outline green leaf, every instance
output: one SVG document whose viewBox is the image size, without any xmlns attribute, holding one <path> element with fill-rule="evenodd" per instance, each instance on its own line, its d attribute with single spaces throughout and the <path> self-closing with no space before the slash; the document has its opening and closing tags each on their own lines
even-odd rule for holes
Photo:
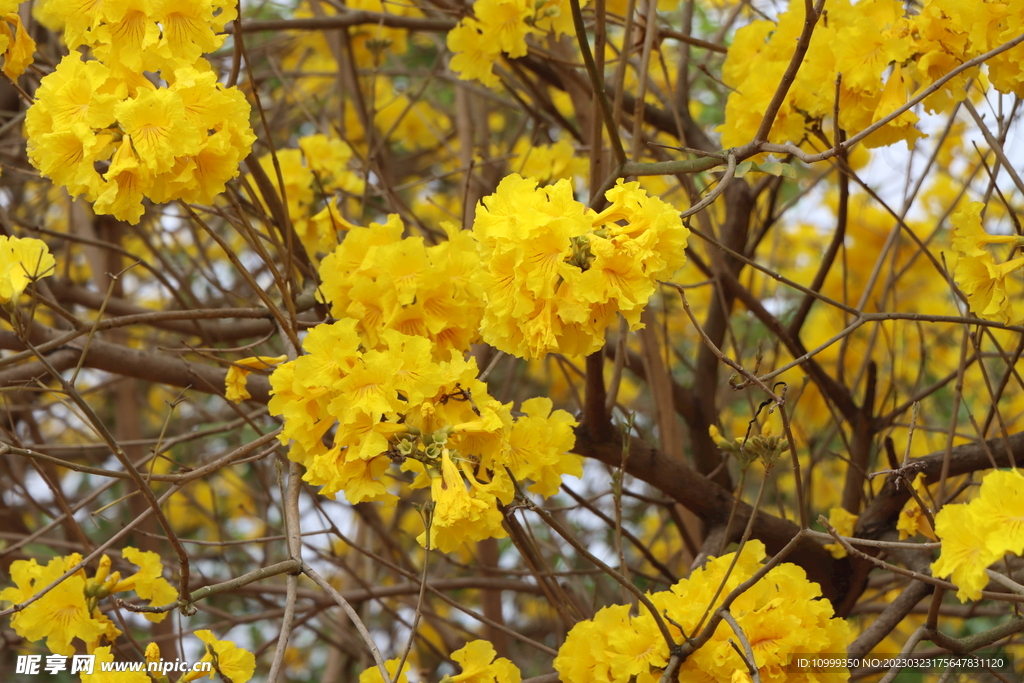
<svg viewBox="0 0 1024 683">
<path fill-rule="evenodd" d="M 753 161 L 747 160 L 737 165 L 735 171 L 735 177 L 742 177 L 754 167 Z"/>
<path fill-rule="evenodd" d="M 778 177 L 783 174 L 783 165 L 779 162 L 765 162 L 759 166 L 761 171 L 772 175 Z"/>
<path fill-rule="evenodd" d="M 794 167 L 790 164 L 781 164 L 781 176 L 791 179 L 796 179 L 796 171 Z"/>
</svg>

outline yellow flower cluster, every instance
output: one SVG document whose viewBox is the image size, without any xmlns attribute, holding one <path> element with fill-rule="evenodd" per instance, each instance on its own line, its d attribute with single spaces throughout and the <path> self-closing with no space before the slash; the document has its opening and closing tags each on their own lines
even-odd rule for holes
<svg viewBox="0 0 1024 683">
<path fill-rule="evenodd" d="M 850 630 L 845 620 L 834 618 L 831 603 L 822 599 L 819 587 L 807 580 L 805 571 L 792 563 L 778 564 L 728 607 L 750 644 L 762 683 L 781 683 L 792 680 L 825 683 L 847 681 L 849 673 L 803 672 L 797 675 L 787 672 L 792 654 L 845 653 Z M 638 616 L 630 616 L 630 605 L 614 605 L 600 609 L 593 619 L 574 625 L 553 664 L 563 682 L 588 681 L 592 683 L 658 683 L 670 658 L 669 648 L 650 613 L 642 609 Z M 648 594 L 653 605 L 660 611 L 676 643 L 684 642 L 681 628 L 692 638 L 719 586 L 724 585 L 710 612 L 718 609 L 726 595 L 757 572 L 766 552 L 761 541 L 751 540 L 746 543 L 730 575 L 725 576 L 735 554 L 715 558 L 667 591 Z M 726 620 L 720 622 L 711 638 L 679 666 L 676 681 L 749 681 L 746 664 L 730 643 L 738 639 Z"/>
<path fill-rule="evenodd" d="M 485 198 L 477 210 L 473 229 L 486 270 L 480 277 L 487 302 L 481 330 L 485 342 L 519 357 L 538 358 L 552 351 L 576 356 L 593 353 L 604 345 L 604 331 L 620 312 L 634 330 L 641 327 L 640 314 L 656 288 L 656 280 L 670 278 L 684 263 L 688 232 L 675 208 L 656 197 L 649 197 L 637 182 L 619 183 L 605 194 L 610 206 L 598 215 L 574 199 L 569 180 L 538 189 L 536 181 L 513 174 L 502 180 L 495 193 Z"/>
<path fill-rule="evenodd" d="M 362 343 L 368 350 L 381 347 L 386 329 L 429 339 L 431 352 L 435 360 L 448 360 L 452 351 L 463 352 L 479 339 L 483 303 L 482 292 L 473 279 L 480 267 L 476 244 L 471 233 L 447 224 L 448 240 L 427 247 L 421 237 L 402 238 L 403 226 L 399 216 L 392 214 L 384 224 L 373 223 L 368 227 L 351 226 L 340 246 L 323 259 L 320 269 L 323 296 L 331 303 L 333 316 L 355 318 Z"/>
<path fill-rule="evenodd" d="M 817 121 L 831 116 L 836 105 L 834 88 L 821 85 L 835 83 L 838 74 L 842 74 L 838 103 L 840 128 L 854 134 L 894 112 L 916 94 L 961 64 L 1019 35 L 1024 29 L 1024 13 L 1007 11 L 1005 2 L 928 0 L 911 12 L 896 0 L 839 1 L 828 6 L 826 18 L 817 23 L 807 55 L 772 127 L 769 141 L 801 143 Z M 790 60 L 804 21 L 804 4 L 794 3 L 775 21 L 755 21 L 738 31 L 723 68 L 723 80 L 732 90 L 727 103 L 725 124 L 721 127 L 723 147 L 737 147 L 751 140 Z M 987 62 L 992 83 L 1000 92 L 1024 95 L 1023 46 L 1018 46 Z M 878 148 L 904 139 L 910 147 L 923 134 L 914 127 L 919 117 L 908 110 L 866 138 L 865 146 Z M 923 101 L 929 111 L 944 110 L 965 96 L 964 85 L 978 71 L 970 69 L 947 82 L 942 88 Z"/>
<path fill-rule="evenodd" d="M 562 474 L 581 474 L 580 457 L 567 453 L 574 443 L 572 418 L 562 410 L 551 412 L 551 400 L 541 398 L 523 403 L 528 416 L 516 423 L 511 414 L 511 404 L 504 405 L 488 395 L 486 386 L 477 379 L 476 361 L 452 352 L 448 361 L 432 361 L 431 340 L 388 329 L 380 334 L 380 349 L 363 348 L 356 319 L 348 318 L 313 328 L 302 343 L 306 354 L 277 368 L 271 377 L 271 413 L 285 417 L 281 441 L 295 440 L 288 456 L 306 467 L 305 481 L 322 487 L 326 496 L 343 490 L 348 501 L 395 500 L 381 479 L 393 462 L 418 475 L 411 487 L 430 487 L 434 503 L 430 545 L 448 553 L 467 541 L 504 536 L 497 501 L 508 504 L 515 493 L 508 472 L 518 479 L 533 479 L 533 491 L 553 493 Z"/>
<path fill-rule="evenodd" d="M 339 193 L 362 195 L 365 185 L 364 181 L 347 167 L 353 156 L 351 147 L 340 139 L 319 134 L 298 138 L 298 149 L 286 149 L 275 152 L 281 172 L 289 217 L 310 258 L 316 259 L 318 254 L 332 251 L 338 244 L 337 232 L 353 227 L 340 214 L 330 196 Z M 277 173 L 272 155 L 267 154 L 258 159 L 263 171 L 277 189 Z M 316 211 L 322 198 L 328 202 L 322 210 Z"/>
<path fill-rule="evenodd" d="M 55 259 L 50 253 L 46 244 L 39 239 L 10 237 L 0 235 L 0 305 L 17 299 L 31 282 L 41 277 L 52 275 L 55 269 Z"/>
<path fill-rule="evenodd" d="M 493 71 L 494 64 L 504 52 L 509 58 L 524 57 L 528 51 L 526 36 L 533 34 L 550 33 L 555 39 L 564 34 L 572 33 L 574 29 L 569 0 L 477 0 L 473 4 L 473 17 L 465 17 L 447 36 L 447 46 L 454 53 L 449 66 L 464 80 L 477 80 L 490 87 L 498 85 L 498 77 Z"/>
<path fill-rule="evenodd" d="M 158 203 L 179 200 L 209 204 L 238 172 L 238 162 L 247 155 L 255 137 L 249 125 L 250 107 L 239 89 L 224 87 L 201 55 L 217 49 L 225 38 L 216 34 L 235 17 L 234 5 L 210 0 L 187 0 L 171 3 L 152 3 L 147 0 L 129 0 L 123 3 L 79 3 L 68 0 L 52 0 L 46 6 L 51 18 L 64 25 L 64 37 L 71 54 L 63 58 L 54 72 L 43 79 L 26 117 L 29 160 L 46 176 L 75 196 L 84 194 L 97 212 L 136 224 L 142 216 L 144 197 Z M 159 74 L 168 87 L 156 87 L 145 73 Z M 78 47 L 87 46 L 98 59 L 84 61 Z"/>
<path fill-rule="evenodd" d="M 132 591 L 155 606 L 166 605 L 178 599 L 177 591 L 163 578 L 160 557 L 155 553 L 127 547 L 122 552 L 122 557 L 141 568 L 138 572 L 124 579 L 116 572 L 110 573 L 111 560 L 104 554 L 94 577 L 88 578 L 84 569 L 80 569 L 44 595 L 11 617 L 11 625 L 19 635 L 31 642 L 46 639 L 48 648 L 54 653 L 69 656 L 76 651 L 71 643 L 75 638 L 82 639 L 91 653 L 104 638 L 112 644 L 121 633 L 98 607 L 99 601 L 115 593 Z M 81 562 L 82 558 L 78 553 L 63 557 L 55 557 L 45 567 L 34 560 L 19 560 L 12 563 L 10 573 L 15 585 L 0 592 L 0 600 L 18 604 L 27 600 Z M 159 622 L 166 618 L 166 613 L 154 614 L 145 614 L 150 621 Z"/>
<path fill-rule="evenodd" d="M 979 599 L 982 591 L 988 583 L 987 568 L 1008 553 L 1020 556 L 1024 551 L 1024 476 L 1018 470 L 1008 471 L 996 470 L 987 474 L 982 481 L 977 497 L 969 503 L 944 505 L 935 517 L 935 533 L 942 543 L 939 559 L 931 565 L 933 575 L 944 578 L 949 576 L 958 587 L 957 596 L 962 602 Z"/>
<path fill-rule="evenodd" d="M 492 644 L 485 640 L 476 640 L 466 644 L 463 648 L 452 653 L 451 659 L 459 664 L 462 670 L 459 674 L 444 677 L 440 683 L 521 683 L 521 674 L 518 668 L 507 658 L 496 658 L 496 652 Z M 360 673 L 358 683 L 384 683 L 378 667 L 374 665 Z M 396 679 L 395 674 L 400 660 L 393 659 L 385 662 L 385 667 L 391 677 L 390 683 L 408 683 L 404 666 L 402 673 Z"/>
<path fill-rule="evenodd" d="M 950 221 L 953 226 L 952 247 L 959 257 L 954 272 L 954 280 L 968 296 L 968 303 L 972 311 L 980 317 L 1016 326 L 1024 321 L 1024 309 L 1014 303 L 1019 297 L 1020 291 L 1008 293 L 1008 276 L 1024 267 L 1024 256 L 999 263 L 985 247 L 989 244 L 1012 244 L 1019 247 L 1024 245 L 1024 237 L 1013 235 L 989 235 L 982 226 L 981 215 L 984 205 L 979 202 L 972 202 L 952 215 Z"/>
</svg>

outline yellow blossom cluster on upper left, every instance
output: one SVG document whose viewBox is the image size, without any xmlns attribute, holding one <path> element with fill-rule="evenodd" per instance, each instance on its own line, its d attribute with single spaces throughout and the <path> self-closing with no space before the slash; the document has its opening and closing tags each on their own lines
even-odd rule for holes
<svg viewBox="0 0 1024 683">
<path fill-rule="evenodd" d="M 162 565 L 158 554 L 127 547 L 121 552 L 124 558 L 140 567 L 139 571 L 123 579 L 118 572 L 111 573 L 111 559 L 104 554 L 95 575 L 88 577 L 84 568 L 78 570 L 42 596 L 11 617 L 11 625 L 20 636 L 31 642 L 46 639 L 48 648 L 54 653 L 69 656 L 76 651 L 71 642 L 76 638 L 83 641 L 91 653 L 103 639 L 112 644 L 121 633 L 99 608 L 98 603 L 112 594 L 132 591 L 155 606 L 164 606 L 176 600 L 178 593 L 162 576 Z M 83 559 L 76 553 L 68 556 L 52 558 L 47 565 L 39 565 L 35 559 L 14 561 L 11 566 L 10 573 L 15 585 L 0 592 L 0 600 L 18 604 L 24 602 L 58 579 Z M 154 622 L 162 621 L 167 613 L 146 613 L 146 618 Z"/>
<path fill-rule="evenodd" d="M 134 224 L 141 220 L 145 198 L 157 203 L 181 200 L 208 204 L 238 172 L 238 166 L 255 140 L 249 122 L 250 108 L 240 90 L 223 86 L 202 55 L 218 48 L 224 39 L 216 34 L 235 16 L 234 5 L 205 0 L 164 3 L 134 0 L 124 3 L 96 3 L 85 5 L 68 0 L 51 0 L 46 6 L 48 20 L 64 25 L 65 40 L 71 51 L 41 83 L 26 119 L 29 159 L 41 172 L 75 196 L 82 195 L 94 203 L 94 210 Z M 86 45 L 99 60 L 85 60 L 74 48 Z M 145 73 L 157 73 L 168 85 L 157 87 Z"/>
</svg>

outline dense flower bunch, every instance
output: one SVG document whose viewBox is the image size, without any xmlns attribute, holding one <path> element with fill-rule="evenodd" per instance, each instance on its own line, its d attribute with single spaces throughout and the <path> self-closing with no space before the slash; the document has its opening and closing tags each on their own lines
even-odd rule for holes
<svg viewBox="0 0 1024 683">
<path fill-rule="evenodd" d="M 977 316 L 1011 325 L 1017 325 L 1024 321 L 1024 310 L 1014 301 L 1019 297 L 1020 291 L 1008 293 L 1009 276 L 1024 267 L 1024 256 L 998 263 L 986 246 L 990 244 L 1011 244 L 1019 247 L 1024 246 L 1024 237 L 1016 235 L 990 235 L 982 227 L 981 215 L 984 205 L 979 202 L 973 202 L 952 215 L 950 220 L 954 228 L 952 246 L 959 258 L 954 273 L 955 281 L 967 295 L 970 308 Z"/>
<path fill-rule="evenodd" d="M 802 568 L 786 562 L 775 567 L 733 602 L 728 609 L 750 643 L 761 681 L 768 683 L 799 682 L 806 683 L 837 683 L 848 680 L 849 673 L 804 671 L 790 674 L 791 655 L 845 652 L 850 630 L 845 620 L 834 618 L 830 602 L 821 599 L 819 586 L 808 581 Z M 592 620 L 580 622 L 570 631 L 553 664 L 563 682 L 589 681 L 593 683 L 657 683 L 670 659 L 669 648 L 650 613 L 642 608 L 638 616 L 630 616 L 630 605 L 614 605 L 600 609 Z M 667 591 L 648 594 L 653 605 L 660 611 L 676 643 L 684 642 L 680 627 L 692 638 L 723 580 L 724 585 L 708 615 L 718 609 L 727 594 L 755 574 L 766 555 L 763 543 L 754 539 L 746 543 L 731 573 L 726 576 L 735 553 L 713 559 Z M 676 681 L 750 681 L 745 662 L 730 643 L 738 639 L 726 621 L 722 619 L 711 638 L 679 666 Z"/>
<path fill-rule="evenodd" d="M 840 0 L 827 6 L 827 19 L 817 22 L 810 47 L 769 135 L 769 141 L 801 143 L 817 121 L 831 116 L 836 106 L 834 88 L 821 85 L 834 83 L 839 73 L 839 127 L 857 133 L 890 114 L 916 94 L 962 64 L 1018 36 L 1024 29 L 1024 13 L 1009 10 L 1003 2 L 958 3 L 951 0 L 927 0 L 911 13 L 897 0 L 868 0 L 856 3 Z M 732 90 L 726 106 L 726 123 L 721 127 L 723 147 L 739 146 L 751 140 L 790 60 L 804 21 L 804 4 L 792 2 L 777 22 L 755 21 L 738 31 L 723 68 L 723 80 Z M 1000 92 L 1024 95 L 1024 70 L 1020 69 L 1024 46 L 1018 46 L 987 61 L 991 83 Z M 904 140 L 911 146 L 923 134 L 914 127 L 919 118 L 909 109 L 865 139 L 867 147 L 878 147 Z M 923 101 L 929 112 L 943 110 L 965 96 L 964 86 L 977 69 L 960 73 Z"/>
<path fill-rule="evenodd" d="M 39 239 L 10 237 L 0 235 L 0 304 L 5 304 L 18 298 L 29 284 L 38 278 L 53 275 L 55 268 L 55 259 L 50 253 L 46 244 Z"/>
<path fill-rule="evenodd" d="M 569 0 L 541 0 L 537 2 L 526 0 L 477 0 L 473 4 L 473 17 L 465 17 L 448 34 L 447 45 L 454 54 L 449 65 L 464 80 L 477 80 L 490 87 L 497 86 L 498 78 L 493 71 L 494 64 L 504 52 L 509 58 L 524 57 L 528 51 L 526 36 L 533 34 L 550 34 L 555 38 L 573 32 L 574 28 Z"/>
<path fill-rule="evenodd" d="M 88 577 L 83 567 L 40 598 L 11 617 L 11 625 L 19 635 L 31 642 L 46 639 L 48 648 L 54 653 L 69 656 L 76 652 L 72 642 L 75 638 L 82 639 L 91 653 L 104 638 L 112 644 L 121 633 L 98 607 L 99 601 L 115 593 L 132 591 L 155 606 L 166 605 L 178 599 L 177 591 L 163 578 L 160 557 L 155 553 L 128 547 L 121 552 L 124 558 L 141 568 L 138 572 L 123 579 L 118 572 L 111 573 L 111 560 L 104 554 L 93 577 Z M 0 600 L 16 604 L 24 602 L 56 580 L 68 570 L 81 562 L 82 558 L 78 553 L 63 557 L 55 557 L 45 567 L 34 560 L 19 560 L 12 563 L 10 573 L 15 585 L 0 592 Z M 167 613 L 146 613 L 146 618 L 154 622 L 162 621 Z"/>
<path fill-rule="evenodd" d="M 284 149 L 276 152 L 277 162 L 280 168 L 289 217 L 296 232 L 310 257 L 316 260 L 317 254 L 331 252 L 338 244 L 338 232 L 355 227 L 342 217 L 332 197 L 337 194 L 361 195 L 365 187 L 364 181 L 348 167 L 353 155 L 351 147 L 340 139 L 319 134 L 298 138 L 298 149 Z M 277 172 L 272 154 L 265 154 L 258 161 L 276 189 L 277 185 Z M 326 206 L 318 210 L 321 198 L 326 200 Z"/>
<path fill-rule="evenodd" d="M 392 214 L 384 224 L 373 223 L 368 227 L 351 226 L 342 243 L 323 260 L 320 270 L 322 281 L 321 291 L 327 301 L 331 302 L 333 316 L 354 318 L 363 344 L 369 350 L 383 345 L 383 332 L 391 330 L 430 339 L 430 351 L 436 361 L 448 360 L 453 350 L 461 353 L 478 340 L 484 303 L 481 290 L 474 280 L 480 263 L 472 233 L 447 225 L 448 239 L 427 247 L 421 237 L 402 238 L 403 226 L 399 216 Z"/>
<path fill-rule="evenodd" d="M 225 38 L 216 34 L 235 16 L 234 4 L 203 0 L 156 4 L 141 0 L 124 3 L 96 3 L 85 6 L 66 0 L 53 0 L 46 5 L 52 19 L 63 24 L 65 40 L 71 51 L 41 83 L 26 119 L 29 159 L 41 172 L 75 196 L 84 194 L 98 212 L 137 224 L 142 214 L 144 197 L 158 203 L 181 200 L 208 204 L 238 172 L 238 162 L 247 155 L 255 138 L 249 124 L 250 107 L 239 89 L 224 87 L 201 55 L 219 48 Z M 84 61 L 78 46 L 87 46 L 98 59 Z M 145 73 L 158 74 L 168 85 L 157 87 Z"/>
<path fill-rule="evenodd" d="M 538 189 L 536 181 L 514 174 L 506 177 L 477 210 L 473 229 L 486 270 L 481 278 L 487 302 L 481 330 L 485 342 L 516 356 L 535 359 L 553 351 L 577 356 L 595 352 L 604 344 L 604 331 L 620 312 L 633 330 L 641 327 L 640 314 L 656 288 L 656 280 L 670 278 L 683 264 L 688 233 L 674 207 L 655 197 L 649 197 L 638 183 L 619 183 L 605 194 L 610 206 L 598 215 L 574 199 L 569 180 Z"/>
<path fill-rule="evenodd" d="M 522 679 L 519 669 L 507 658 L 496 658 L 496 652 L 492 644 L 485 640 L 474 640 L 451 654 L 451 660 L 458 663 L 462 669 L 461 673 L 442 678 L 440 683 L 520 683 Z M 394 659 L 384 662 L 391 679 L 388 683 L 408 683 L 405 666 L 397 679 L 395 675 L 400 660 Z M 359 683 L 384 683 L 378 666 L 373 666 L 360 673 Z"/>
<path fill-rule="evenodd" d="M 1008 553 L 1016 555 L 1024 554 L 1024 476 L 1017 470 L 1007 471 L 998 470 L 988 473 L 983 479 L 977 497 L 968 503 L 944 505 L 935 517 L 935 533 L 942 542 L 940 557 L 931 567 L 933 574 L 939 577 L 949 577 L 958 587 L 957 596 L 962 602 L 979 599 L 982 591 L 988 583 L 987 568 Z"/>
<path fill-rule="evenodd" d="M 509 476 L 534 482 L 531 490 L 547 495 L 557 491 L 562 474 L 581 474 L 580 457 L 568 453 L 574 443 L 572 418 L 562 410 L 552 412 L 551 399 L 535 398 L 522 404 L 527 417 L 514 422 L 510 408 L 488 395 L 486 385 L 478 380 L 476 362 L 453 351 L 448 361 L 433 361 L 430 339 L 387 329 L 380 336 L 379 348 L 364 347 L 356 319 L 348 318 L 313 328 L 302 343 L 306 354 L 277 368 L 271 377 L 271 413 L 285 418 L 281 441 L 295 440 L 288 456 L 306 466 L 305 480 L 321 487 L 326 496 L 343 490 L 350 503 L 374 500 L 394 501 L 397 497 L 388 491 L 382 478 L 393 462 L 417 474 L 412 488 L 430 487 L 435 506 L 430 525 L 430 545 L 448 553 L 467 541 L 504 536 L 497 502 L 510 503 L 515 492 Z"/>
</svg>

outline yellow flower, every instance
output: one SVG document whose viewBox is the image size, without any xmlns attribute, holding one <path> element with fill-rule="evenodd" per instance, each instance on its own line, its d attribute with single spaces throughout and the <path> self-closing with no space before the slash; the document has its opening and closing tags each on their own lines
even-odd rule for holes
<svg viewBox="0 0 1024 683">
<path fill-rule="evenodd" d="M 37 102 L 29 110 L 34 113 L 27 116 L 27 128 L 31 138 L 41 133 L 71 128 L 74 124 L 81 123 L 95 129 L 105 128 L 115 121 L 114 107 L 125 96 L 110 87 L 110 70 L 98 62 L 83 62 L 79 53 L 74 53 L 63 58 L 54 71 L 43 79 L 37 92 Z M 32 125 L 32 118 L 49 115 L 51 128 L 43 131 Z"/>
<path fill-rule="evenodd" d="M 577 622 L 569 632 L 554 661 L 553 665 L 563 681 L 591 681 L 595 683 L 609 683 L 617 679 L 612 677 L 611 668 L 611 660 L 614 654 L 609 652 L 611 634 L 625 634 L 630 626 L 629 605 L 611 605 L 598 610 L 593 619 Z"/>
<path fill-rule="evenodd" d="M 532 4 L 527 0 L 477 0 L 473 5 L 473 11 L 480 24 L 484 39 L 495 44 L 511 58 L 524 57 L 528 51 L 526 36 L 537 31 L 525 22 L 532 14 Z"/>
<path fill-rule="evenodd" d="M 927 517 L 916 500 L 911 498 L 906 504 L 900 514 L 897 523 L 897 528 L 901 540 L 911 537 L 919 533 L 934 541 L 938 540 Z M 916 474 L 912 485 L 921 500 L 927 502 L 929 498 L 929 494 L 920 474 Z"/>
<path fill-rule="evenodd" d="M 1024 256 L 997 265 L 991 255 L 986 253 L 979 256 L 961 256 L 954 271 L 955 281 L 968 296 L 968 303 L 972 311 L 980 317 L 1010 325 L 1019 324 L 1024 316 L 1014 307 L 1014 299 L 1007 294 L 1007 277 L 1024 267 Z"/>
<path fill-rule="evenodd" d="M 163 27 L 163 36 L 159 46 L 167 48 L 173 57 L 187 64 L 194 63 L 202 54 L 216 51 L 224 43 L 224 36 L 217 36 L 218 27 L 214 24 L 215 8 L 209 0 L 175 0 L 175 2 L 163 4 L 162 16 L 158 17 Z M 233 3 L 225 3 L 217 20 L 221 27 L 235 15 Z M 224 16 L 226 11 L 231 18 Z"/>
<path fill-rule="evenodd" d="M 1024 553 L 1024 476 L 1017 470 L 1008 471 L 996 470 L 987 474 L 982 481 L 978 496 L 971 504 L 975 515 L 995 530 L 985 540 L 988 549 L 1000 556 L 1008 552 L 1017 555 Z"/>
<path fill-rule="evenodd" d="M 476 640 L 466 644 L 463 648 L 452 653 L 451 658 L 460 664 L 462 672 L 447 679 L 451 683 L 521 683 L 521 672 L 512 662 L 505 658 L 496 658 L 496 652 L 491 643 L 485 640 Z"/>
<path fill-rule="evenodd" d="M 198 630 L 194 634 L 206 644 L 206 652 L 200 662 L 213 662 L 213 669 L 208 673 L 191 671 L 185 674 L 181 680 L 186 682 L 195 680 L 207 674 L 212 680 L 219 674 L 233 683 L 247 683 L 252 677 L 255 671 L 255 656 L 251 653 L 236 646 L 232 641 L 217 640 L 210 630 Z"/>
<path fill-rule="evenodd" d="M 526 416 L 518 419 L 512 429 L 509 439 L 509 467 L 517 480 L 533 480 L 530 490 L 547 497 L 558 492 L 564 474 L 582 476 L 582 459 L 577 455 L 569 452 L 575 443 L 573 429 L 577 424 L 570 414 L 562 410 L 552 411 L 553 402 L 547 397 L 536 397 L 523 402 L 521 409 Z"/>
<path fill-rule="evenodd" d="M 7 303 L 18 298 L 30 283 L 39 278 L 48 276 L 53 274 L 55 267 L 54 257 L 49 253 L 46 243 L 38 239 L 0 236 L 0 303 Z"/>
<path fill-rule="evenodd" d="M 4 20 L 5 25 L 0 30 L 6 29 L 11 35 L 4 51 L 4 63 L 3 70 L 6 75 L 12 79 L 17 79 L 32 62 L 36 46 L 35 41 L 29 36 L 21 22 L 20 16 L 13 12 L 5 15 Z"/>
<path fill-rule="evenodd" d="M 268 369 L 287 360 L 286 354 L 277 357 L 261 356 L 244 358 L 233 362 L 226 373 L 225 382 L 226 387 L 225 395 L 228 400 L 238 403 L 251 397 L 247 389 L 247 378 L 251 371 L 246 369 Z"/>
<path fill-rule="evenodd" d="M 115 153 L 108 171 L 104 176 L 107 181 L 105 188 L 96 199 L 94 207 L 97 213 L 112 215 L 133 225 L 138 223 L 145 210 L 142 203 L 152 184 L 152 173 L 140 163 L 133 149 L 131 136 L 126 136 Z"/>
<path fill-rule="evenodd" d="M 487 87 L 495 87 L 499 81 L 498 76 L 492 72 L 494 64 L 501 54 L 501 48 L 492 38 L 483 32 L 481 23 L 471 18 L 465 18 L 447 34 L 447 46 L 453 53 L 449 67 L 463 80 L 478 80 Z"/>
<path fill-rule="evenodd" d="M 153 172 L 163 172 L 174 166 L 174 157 L 193 155 L 198 152 L 202 139 L 201 132 L 186 120 L 184 102 L 180 93 L 166 89 L 142 90 L 135 99 L 129 99 L 117 105 L 114 111 L 126 135 L 129 136 L 142 164 Z"/>
<path fill-rule="evenodd" d="M 919 121 L 919 117 L 910 110 L 906 110 L 897 117 L 873 133 L 865 139 L 865 147 L 872 148 L 889 145 L 901 140 L 906 141 L 908 148 L 913 149 L 916 138 L 925 137 L 925 134 L 915 128 L 915 124 Z M 908 84 L 904 77 L 902 66 L 897 62 L 883 89 L 872 119 L 872 123 L 879 121 L 906 104 L 908 100 Z"/>
<path fill-rule="evenodd" d="M 502 527 L 502 515 L 495 505 L 495 496 L 484 493 L 475 485 L 468 490 L 461 473 L 452 460 L 449 452 L 446 448 L 442 453 L 441 476 L 434 477 L 431 487 L 435 507 L 432 517 L 430 529 L 431 540 L 430 547 L 438 549 L 445 553 L 453 551 L 467 541 L 476 541 L 488 538 L 502 538 L 507 535 Z M 426 533 L 417 537 L 420 544 L 426 546 Z"/>
<path fill-rule="evenodd" d="M 103 664 L 114 662 L 115 658 L 109 645 L 93 649 L 92 653 L 95 657 L 93 668 L 93 673 L 81 673 L 81 683 L 153 683 L 146 671 L 103 671 Z M 156 645 L 151 643 L 147 650 L 147 656 L 150 651 L 149 648 Z"/>
<path fill-rule="evenodd" d="M 119 16 L 115 21 L 111 15 L 107 23 L 91 34 L 98 40 L 108 44 L 95 46 L 97 56 L 109 63 L 118 63 L 134 71 L 142 72 L 144 53 L 159 42 L 160 28 L 152 16 L 152 0 L 128 0 L 121 4 L 118 12 Z"/>
<path fill-rule="evenodd" d="M 151 606 L 164 606 L 177 600 L 178 593 L 162 576 L 163 568 L 160 557 L 157 553 L 149 551 L 141 551 L 131 547 L 127 547 L 122 550 L 122 557 L 141 568 L 138 572 L 116 583 L 111 592 L 133 591 L 142 598 L 150 601 Z M 149 621 L 156 623 L 162 621 L 168 613 L 143 613 Z"/>
<path fill-rule="evenodd" d="M 84 571 L 80 570 L 65 579 L 42 597 L 11 617 L 11 625 L 18 634 L 33 643 L 46 637 L 46 645 L 52 652 L 69 656 L 75 652 L 75 647 L 70 644 L 76 637 L 87 643 L 93 643 L 107 632 L 106 624 L 94 618 L 85 594 L 86 582 Z M 81 555 L 73 554 L 66 557 L 53 558 L 46 566 L 39 566 L 35 560 L 19 560 L 12 563 L 10 572 L 16 586 L 7 588 L 0 592 L 0 600 L 8 601 L 16 604 L 24 601 L 57 579 L 67 570 L 81 561 Z"/>
<path fill-rule="evenodd" d="M 357 683 L 409 683 L 406 672 L 409 668 L 408 661 L 404 667 L 401 674 L 396 680 L 394 677 L 398 666 L 399 660 L 396 658 L 385 661 L 385 667 L 389 674 L 389 679 L 385 682 L 382 677 L 379 668 L 375 665 L 368 668 L 361 673 Z"/>
<path fill-rule="evenodd" d="M 950 216 L 950 222 L 953 226 L 952 248 L 960 255 L 975 256 L 981 256 L 988 253 L 984 246 L 988 244 L 1013 244 L 1024 247 L 1024 237 L 1013 235 L 992 235 L 986 232 L 982 226 L 981 215 L 984 205 L 979 202 L 971 202 Z"/>
<path fill-rule="evenodd" d="M 1001 556 L 986 540 L 994 529 L 992 520 L 979 516 L 977 507 L 972 504 L 947 504 L 935 516 L 935 532 L 942 542 L 940 558 L 931 565 L 932 574 L 941 578 L 949 577 L 958 587 L 957 597 L 963 602 L 979 599 L 988 579 L 985 569 Z"/>
<path fill-rule="evenodd" d="M 652 668 L 662 668 L 667 664 L 669 657 L 668 646 L 650 613 L 643 610 L 640 616 L 631 619 L 628 627 L 622 629 L 621 636 L 611 643 L 611 651 L 606 652 L 609 657 L 609 663 L 612 675 L 617 680 L 629 680 L 633 677 L 650 672 Z"/>
</svg>

